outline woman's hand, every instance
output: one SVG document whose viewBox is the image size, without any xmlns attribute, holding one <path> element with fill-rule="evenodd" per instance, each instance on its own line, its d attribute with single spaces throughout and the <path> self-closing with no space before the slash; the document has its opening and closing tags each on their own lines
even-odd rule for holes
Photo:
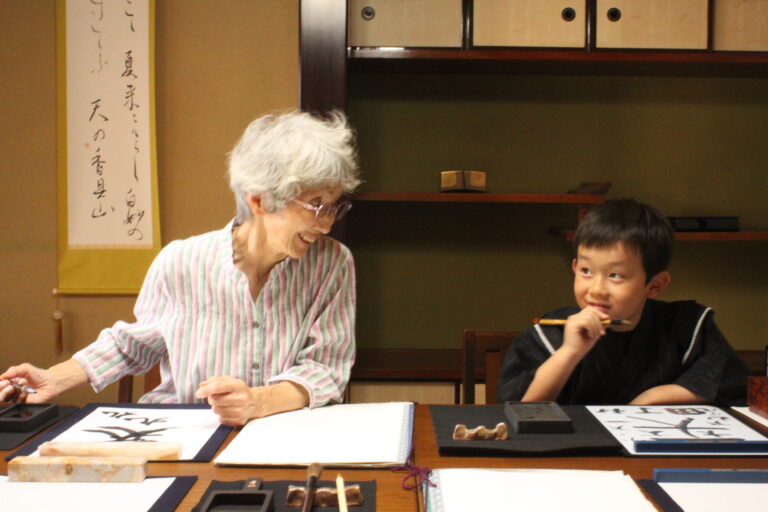
<svg viewBox="0 0 768 512">
<path fill-rule="evenodd" d="M 251 419 L 303 408 L 309 404 L 309 395 L 303 387 L 290 381 L 285 381 L 265 386 L 249 388 L 244 381 L 228 376 L 222 377 L 213 377 L 201 383 L 195 394 L 195 398 L 206 399 L 212 409 L 220 418 L 221 423 L 234 426 L 242 426 Z"/>
<path fill-rule="evenodd" d="M 610 316 L 604 312 L 591 306 L 587 306 L 578 313 L 568 317 L 564 330 L 563 346 L 560 348 L 571 353 L 575 356 L 582 358 L 591 350 L 599 338 L 606 334 L 606 329 L 603 320 L 610 320 Z"/>
<path fill-rule="evenodd" d="M 250 419 L 258 416 L 258 388 L 251 388 L 242 380 L 227 376 L 213 377 L 201 383 L 195 394 L 195 398 L 206 399 L 215 414 L 219 415 L 221 423 L 233 426 L 242 426 Z"/>
<path fill-rule="evenodd" d="M 44 403 L 49 402 L 60 393 L 56 380 L 49 371 L 38 368 L 28 363 L 24 363 L 17 366 L 13 366 L 9 368 L 0 376 L 0 402 L 8 401 L 14 399 L 18 394 L 21 400 L 29 403 Z M 37 392 L 33 394 L 28 394 L 24 393 L 13 386 L 13 382 L 34 388 Z"/>
</svg>

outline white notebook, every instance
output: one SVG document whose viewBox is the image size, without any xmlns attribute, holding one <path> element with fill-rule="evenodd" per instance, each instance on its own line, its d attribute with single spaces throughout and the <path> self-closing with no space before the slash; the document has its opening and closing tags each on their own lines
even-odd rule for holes
<svg viewBox="0 0 768 512">
<path fill-rule="evenodd" d="M 504 510 L 516 511 L 561 512 L 655 512 L 655 508 L 644 496 L 631 477 L 619 471 L 566 470 L 543 469 L 439 469 L 432 472 L 430 479 L 437 487 L 425 487 L 428 512 L 454 512 Z"/>
<path fill-rule="evenodd" d="M 341 404 L 289 412 L 249 421 L 214 461 L 218 465 L 260 465 L 305 466 L 315 462 L 328 466 L 358 466 L 383 467 L 405 464 L 410 453 L 412 441 L 413 402 L 393 402 L 387 403 Z"/>
</svg>

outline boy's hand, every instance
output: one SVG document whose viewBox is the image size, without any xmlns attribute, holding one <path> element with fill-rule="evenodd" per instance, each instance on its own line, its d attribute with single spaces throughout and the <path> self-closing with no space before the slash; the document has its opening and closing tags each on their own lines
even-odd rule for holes
<svg viewBox="0 0 768 512">
<path fill-rule="evenodd" d="M 588 306 L 578 313 L 568 317 L 564 330 L 564 337 L 561 349 L 569 352 L 580 359 L 584 357 L 594 346 L 598 339 L 606 334 L 605 325 L 601 323 L 604 320 L 610 320 L 610 316 L 599 309 Z"/>
</svg>

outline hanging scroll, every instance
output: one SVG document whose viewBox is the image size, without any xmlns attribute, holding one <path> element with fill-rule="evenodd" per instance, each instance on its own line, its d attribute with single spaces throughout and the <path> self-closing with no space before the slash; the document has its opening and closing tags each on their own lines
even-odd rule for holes
<svg viewBox="0 0 768 512">
<path fill-rule="evenodd" d="M 154 77 L 153 40 L 154 0 L 59 0 L 57 4 L 58 43 L 59 217 L 59 293 L 132 293 L 138 290 L 148 267 L 160 247 L 154 131 Z"/>
</svg>

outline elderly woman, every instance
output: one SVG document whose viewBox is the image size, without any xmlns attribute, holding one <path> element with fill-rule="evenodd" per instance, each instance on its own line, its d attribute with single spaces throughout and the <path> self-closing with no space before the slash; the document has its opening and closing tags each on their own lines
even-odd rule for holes
<svg viewBox="0 0 768 512">
<path fill-rule="evenodd" d="M 334 222 L 347 212 L 352 204 L 339 198 L 359 185 L 352 132 L 340 113 L 322 121 L 303 112 L 263 117 L 251 123 L 230 155 L 229 176 L 237 207 L 236 218 L 221 230 L 170 243 L 159 254 L 149 269 L 135 306 L 135 323 L 120 322 L 102 331 L 95 342 L 75 354 L 72 359 L 43 370 L 26 363 L 8 369 L 0 378 L 0 401 L 9 398 L 22 383 L 34 387 L 38 393 L 28 396 L 28 402 L 45 402 L 74 386 L 89 383 L 97 392 L 126 374 L 141 374 L 160 363 L 162 383 L 139 400 L 146 403 L 187 403 L 205 399 L 224 424 L 241 425 L 250 419 L 309 406 L 314 407 L 341 400 L 354 358 L 355 276 L 352 256 L 345 246 L 326 236 Z"/>
</svg>

